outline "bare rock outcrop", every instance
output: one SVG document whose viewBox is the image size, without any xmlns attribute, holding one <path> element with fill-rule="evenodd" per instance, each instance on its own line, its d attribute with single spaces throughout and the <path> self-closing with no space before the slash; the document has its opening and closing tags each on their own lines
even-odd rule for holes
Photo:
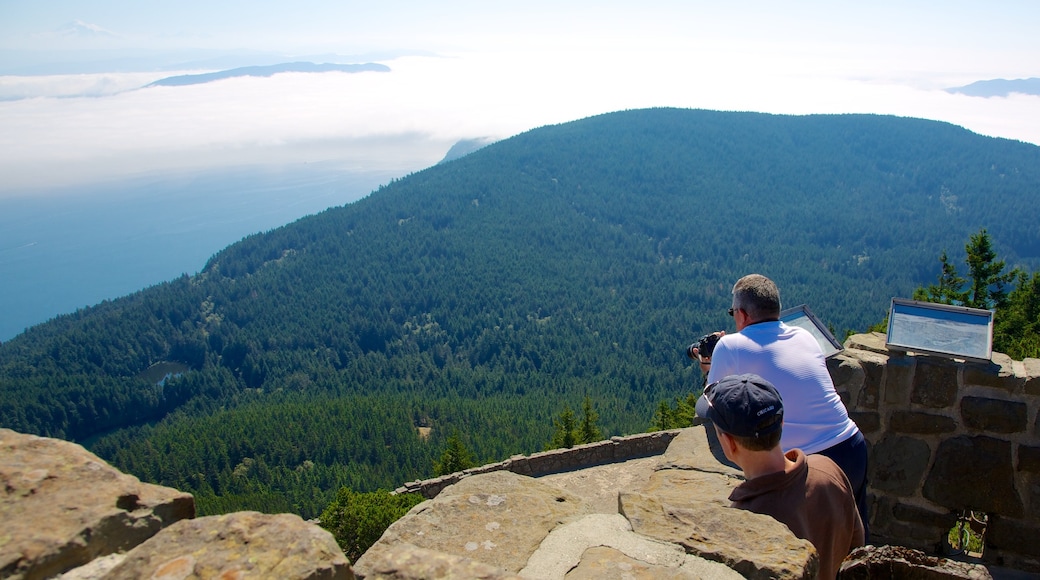
<svg viewBox="0 0 1040 580">
<path fill-rule="evenodd" d="M 641 558 L 634 558 L 616 549 L 604 546 L 589 548 L 578 565 L 566 574 L 566 580 L 741 580 L 743 576 L 721 564 L 690 556 L 678 567 L 665 566 L 648 562 Z"/>
<path fill-rule="evenodd" d="M 992 576 L 985 566 L 930 556 L 918 550 L 897 546 L 867 546 L 855 549 L 847 558 L 840 569 L 838 579 L 843 580 L 867 580 L 873 578 L 898 578 L 902 580 L 991 580 Z"/>
<path fill-rule="evenodd" d="M 684 430 L 673 440 L 647 481 L 641 486 L 619 492 L 619 510 L 629 521 L 634 531 L 643 535 L 682 546 L 688 554 L 724 564 L 748 578 L 812 578 L 818 569 L 818 554 L 810 542 L 796 538 L 786 526 L 767 516 L 730 508 L 728 497 L 731 491 L 744 480 L 743 474 L 724 457 L 711 428 L 697 427 Z"/>
<path fill-rule="evenodd" d="M 366 580 L 422 580 L 458 578 L 481 580 L 520 580 L 521 577 L 491 565 L 454 554 L 425 549 L 409 544 L 402 544 L 373 546 L 365 555 Z"/>
<path fill-rule="evenodd" d="M 195 503 L 191 495 L 174 489 L 143 483 L 135 477 L 122 473 L 79 445 L 61 440 L 22 434 L 6 429 L 0 429 L 0 520 L 0 578 L 46 578 L 85 564 L 99 557 L 127 550 L 143 542 L 174 522 L 195 516 Z"/>
<path fill-rule="evenodd" d="M 819 557 L 811 542 L 795 537 L 786 526 L 768 516 L 720 506 L 710 501 L 691 501 L 680 507 L 663 502 L 654 497 L 635 493 L 622 493 L 618 504 L 623 515 L 630 521 L 636 533 L 681 545 L 687 553 L 724 564 L 750 579 L 811 579 L 817 576 L 819 569 Z"/>
<path fill-rule="evenodd" d="M 570 580 L 582 578 L 629 580 L 637 578 L 667 578 L 696 580 L 740 580 L 742 576 L 723 564 L 706 560 L 686 553 L 682 546 L 635 533 L 629 521 L 623 515 L 596 513 L 563 525 L 551 532 L 520 573 L 522 577 L 535 579 L 566 578 Z"/>
<path fill-rule="evenodd" d="M 744 481 L 743 473 L 723 455 L 713 431 L 702 427 L 683 430 L 672 442 L 652 471 L 647 481 L 638 486 L 633 486 L 630 490 L 655 497 L 672 505 L 681 506 L 693 501 L 710 502 L 720 506 L 730 506 L 728 496 L 735 487 Z"/>
<path fill-rule="evenodd" d="M 417 505 L 405 516 L 389 527 L 374 548 L 403 544 L 410 544 L 423 548 L 457 555 L 482 562 L 512 573 L 518 572 L 552 529 L 560 524 L 592 512 L 590 507 L 580 498 L 562 489 L 540 482 L 536 479 L 505 471 L 470 476 L 442 491 L 436 498 Z M 367 577 L 373 572 L 367 553 L 354 564 L 358 576 Z"/>
<path fill-rule="evenodd" d="M 104 577 L 114 579 L 157 578 L 170 579 L 243 578 L 268 578 L 348 580 L 354 578 L 349 562 L 330 533 L 292 514 L 271 515 L 254 512 L 238 512 L 219 516 L 211 516 L 177 522 L 126 554 L 125 558 Z"/>
</svg>

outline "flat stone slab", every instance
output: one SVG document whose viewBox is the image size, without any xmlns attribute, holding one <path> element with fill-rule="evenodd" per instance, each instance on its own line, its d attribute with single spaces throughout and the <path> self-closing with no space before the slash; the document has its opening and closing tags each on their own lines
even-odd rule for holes
<svg viewBox="0 0 1040 580">
<path fill-rule="evenodd" d="M 192 495 L 174 489 L 145 483 L 114 468 L 79 445 L 62 440 L 22 434 L 6 429 L 0 429 L 0 573 L 0 577 L 49 577 L 86 564 L 99 557 L 131 549 L 174 522 L 195 517 L 195 504 Z"/>
<path fill-rule="evenodd" d="M 519 572 L 521 576 L 532 579 L 575 578 L 631 579 L 636 578 L 712 578 L 738 580 L 741 576 L 724 565 L 688 555 L 681 546 L 653 539 L 633 532 L 628 520 L 619 514 L 593 514 L 554 529 L 529 559 L 526 567 Z"/>
<path fill-rule="evenodd" d="M 120 579 L 149 578 L 171 580 L 212 578 L 231 579 L 260 578 L 350 580 L 354 578 L 350 563 L 329 532 L 292 514 L 263 514 L 255 512 L 237 512 L 230 514 L 181 521 L 165 529 L 127 554 L 123 561 L 110 571 L 105 578 Z"/>
<path fill-rule="evenodd" d="M 689 556 L 685 562 L 678 567 L 668 567 L 650 564 L 636 558 L 632 558 L 620 551 L 610 547 L 592 547 L 585 552 L 579 565 L 566 574 L 566 580 L 742 580 L 741 575 L 720 564 Z"/>
<path fill-rule="evenodd" d="M 639 488 L 646 484 L 660 459 L 658 455 L 615 463 L 595 466 L 573 471 L 538 477 L 538 481 L 559 487 L 585 500 L 596 513 L 617 514 L 617 498 L 620 490 Z"/>
<path fill-rule="evenodd" d="M 521 577 L 490 565 L 453 554 L 434 551 L 403 543 L 394 545 L 374 547 L 365 553 L 367 574 L 363 578 L 367 580 L 423 580 L 444 579 L 519 580 Z"/>
<path fill-rule="evenodd" d="M 622 513 L 630 522 L 634 531 L 640 534 L 682 546 L 687 553 L 724 564 L 750 579 L 807 579 L 816 577 L 819 567 L 819 558 L 814 546 L 807 540 L 798 539 L 788 528 L 771 517 L 743 510 L 723 507 L 714 502 L 687 502 L 681 507 L 676 507 L 651 496 L 634 493 L 622 493 L 619 500 Z"/>
<path fill-rule="evenodd" d="M 590 506 L 579 497 L 565 490 L 506 470 L 467 477 L 443 490 L 437 497 L 417 505 L 405 516 L 390 526 L 374 547 L 381 549 L 397 544 L 410 544 L 426 549 L 452 554 L 488 564 L 511 573 L 519 572 L 547 535 L 558 526 L 592 512 Z M 354 564 L 359 576 L 366 577 L 373 571 L 367 552 Z"/>
</svg>

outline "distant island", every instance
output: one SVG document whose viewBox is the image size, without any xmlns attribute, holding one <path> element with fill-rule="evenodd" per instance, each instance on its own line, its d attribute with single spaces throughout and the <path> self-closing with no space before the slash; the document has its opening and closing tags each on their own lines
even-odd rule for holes
<svg viewBox="0 0 1040 580">
<path fill-rule="evenodd" d="M 375 63 L 353 64 L 342 64 L 326 63 L 318 64 L 310 62 L 293 62 L 272 65 L 243 67 L 210 73 L 170 76 L 151 83 L 146 87 L 159 86 L 182 86 L 200 84 L 231 78 L 248 76 L 257 77 L 269 77 L 279 73 L 292 72 L 319 73 L 326 72 L 345 72 L 349 73 L 368 72 L 390 72 L 390 68 L 385 65 Z"/>
<path fill-rule="evenodd" d="M 975 82 L 965 86 L 945 89 L 950 93 L 981 97 L 1006 97 L 1013 93 L 1018 93 L 1028 95 L 1040 96 L 1040 78 L 1028 78 L 1026 79 L 995 79 Z"/>
</svg>

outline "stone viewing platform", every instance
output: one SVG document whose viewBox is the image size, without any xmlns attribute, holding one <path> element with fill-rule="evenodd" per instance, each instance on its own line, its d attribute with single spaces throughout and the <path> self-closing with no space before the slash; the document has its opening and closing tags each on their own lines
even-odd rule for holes
<svg viewBox="0 0 1040 580">
<path fill-rule="evenodd" d="M 429 498 L 396 523 L 357 562 L 349 563 L 328 532 L 291 514 L 268 515 L 251 512 L 196 518 L 193 497 L 177 490 L 146 484 L 114 469 L 76 444 L 0 430 L 0 578 L 214 578 L 569 578 L 812 578 L 818 565 L 814 549 L 770 517 L 728 508 L 727 496 L 742 474 L 720 462 L 701 425 L 686 429 L 621 437 L 574 448 L 522 456 L 436 479 L 405 484 L 400 491 L 417 491 Z M 855 552 L 843 569 L 841 578 L 1025 578 L 1040 573 L 1040 360 L 1013 361 L 996 352 L 988 365 L 887 352 L 883 335 L 856 335 L 829 364 L 836 386 L 869 441 L 872 546 Z M 940 558 L 948 531 L 966 510 L 985 515 L 983 554 L 969 563 Z"/>
<path fill-rule="evenodd" d="M 391 526 L 379 541 L 353 565 L 360 578 L 617 579 L 639 578 L 700 579 L 783 578 L 815 578 L 818 564 L 815 549 L 772 518 L 728 507 L 730 490 L 742 480 L 740 471 L 718 462 L 722 452 L 711 447 L 703 426 L 669 432 L 669 447 L 660 455 L 582 468 L 533 478 L 498 469 L 465 476 Z M 970 578 L 1017 577 L 1017 573 L 1001 570 L 992 572 L 982 565 L 930 557 L 918 551 L 903 548 L 870 546 L 853 553 L 841 575 L 847 578 Z"/>
<path fill-rule="evenodd" d="M 403 554 L 410 560 L 422 560 L 414 554 L 438 553 L 455 559 L 476 560 L 492 569 L 498 578 L 812 578 L 818 561 L 811 543 L 795 538 L 785 526 L 766 516 L 729 508 L 726 496 L 741 479 L 740 472 L 718 462 L 713 456 L 702 426 L 677 431 L 664 454 L 533 478 L 501 470 L 466 476 L 391 526 L 379 541 L 353 567 L 360 577 L 377 577 L 397 570 Z"/>
</svg>

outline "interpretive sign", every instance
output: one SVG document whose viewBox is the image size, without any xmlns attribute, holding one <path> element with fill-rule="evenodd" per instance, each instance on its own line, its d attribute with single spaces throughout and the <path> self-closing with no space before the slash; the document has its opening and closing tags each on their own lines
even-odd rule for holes
<svg viewBox="0 0 1040 580">
<path fill-rule="evenodd" d="M 783 310 L 780 315 L 780 321 L 791 326 L 798 326 L 810 332 L 817 340 L 824 355 L 828 358 L 843 350 L 843 346 L 812 312 L 805 304 Z"/>
<path fill-rule="evenodd" d="M 890 349 L 984 362 L 989 361 L 992 355 L 992 340 L 993 312 L 989 310 L 893 298 L 890 311 L 886 346 Z"/>
</svg>

